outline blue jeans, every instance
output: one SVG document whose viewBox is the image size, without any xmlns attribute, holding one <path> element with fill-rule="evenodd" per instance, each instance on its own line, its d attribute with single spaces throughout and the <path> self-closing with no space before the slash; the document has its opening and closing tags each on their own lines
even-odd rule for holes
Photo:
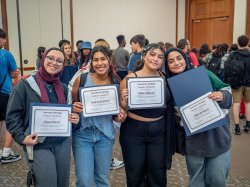
<svg viewBox="0 0 250 187">
<path fill-rule="evenodd" d="M 112 157 L 112 151 L 114 140 L 108 138 L 100 131 L 95 127 L 88 127 L 84 129 L 80 129 L 73 133 L 72 141 L 72 145 L 74 157 L 75 164 L 76 182 L 76 187 L 92 187 L 94 183 L 96 187 L 109 187 L 109 177 L 110 165 Z"/>
<path fill-rule="evenodd" d="M 226 187 L 226 181 L 231 166 L 230 151 L 221 154 L 215 157 L 205 157 L 187 156 L 186 154 L 186 162 L 189 175 L 189 187 L 204 187 L 208 186 L 215 187 Z"/>
</svg>

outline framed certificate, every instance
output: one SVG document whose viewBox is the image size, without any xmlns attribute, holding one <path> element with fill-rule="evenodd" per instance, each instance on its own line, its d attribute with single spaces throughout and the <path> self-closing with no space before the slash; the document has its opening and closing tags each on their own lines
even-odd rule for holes
<svg viewBox="0 0 250 187">
<path fill-rule="evenodd" d="M 212 92 L 210 92 L 206 94 L 181 107 L 180 106 L 180 111 L 191 133 L 193 133 L 212 124 L 217 121 L 224 118 L 226 116 L 225 115 L 222 111 L 217 102 L 209 98 L 208 99 L 208 95 Z"/>
<path fill-rule="evenodd" d="M 118 90 L 116 85 L 106 85 L 104 86 L 98 86 L 82 88 L 80 90 L 80 98 L 83 105 L 83 116 L 85 117 L 89 117 L 105 115 L 115 115 L 119 113 L 120 108 L 119 101 L 119 97 Z"/>
<path fill-rule="evenodd" d="M 68 119 L 68 117 L 72 110 L 72 106 L 70 105 L 62 104 L 58 104 L 36 103 L 31 103 L 30 106 L 30 118 L 29 123 L 31 131 L 32 134 L 37 132 L 38 136 L 40 136 L 67 137 L 71 136 L 71 123 Z"/>
<path fill-rule="evenodd" d="M 128 98 L 127 106 L 129 110 L 137 109 L 154 108 L 164 108 L 165 106 L 166 101 L 165 94 L 166 90 L 165 77 L 128 77 L 127 80 L 127 87 L 129 91 Z"/>
</svg>

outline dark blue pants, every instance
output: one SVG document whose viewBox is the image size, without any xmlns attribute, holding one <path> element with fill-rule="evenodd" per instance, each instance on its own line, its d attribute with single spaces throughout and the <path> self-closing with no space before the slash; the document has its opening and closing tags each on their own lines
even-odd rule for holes
<svg viewBox="0 0 250 187">
<path fill-rule="evenodd" d="M 137 121 L 128 117 L 127 117 L 126 121 L 121 125 L 120 138 L 120 142 L 122 150 L 124 161 L 128 187 L 143 187 L 147 186 L 158 187 L 165 187 L 167 182 L 166 177 L 166 169 L 165 132 L 165 119 L 163 118 L 157 121 L 151 122 L 145 122 Z"/>
</svg>

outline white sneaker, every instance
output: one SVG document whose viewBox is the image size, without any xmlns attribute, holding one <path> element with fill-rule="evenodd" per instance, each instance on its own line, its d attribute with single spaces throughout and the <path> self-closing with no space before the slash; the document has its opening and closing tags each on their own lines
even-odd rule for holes
<svg viewBox="0 0 250 187">
<path fill-rule="evenodd" d="M 124 162 L 123 161 L 119 161 L 117 158 L 113 157 L 111 161 L 111 165 L 110 170 L 118 169 L 124 166 Z"/>
</svg>

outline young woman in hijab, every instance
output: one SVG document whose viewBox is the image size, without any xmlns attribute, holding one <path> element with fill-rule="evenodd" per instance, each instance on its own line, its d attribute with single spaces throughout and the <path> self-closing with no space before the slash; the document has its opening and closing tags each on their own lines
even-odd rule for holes
<svg viewBox="0 0 250 187">
<path fill-rule="evenodd" d="M 207 73 L 212 85 L 214 92 L 208 95 L 211 100 L 217 101 L 222 110 L 226 113 L 226 123 L 220 126 L 210 130 L 189 136 L 184 136 L 185 142 L 185 148 L 184 152 L 189 176 L 189 186 L 191 187 L 195 186 L 204 187 L 208 186 L 219 187 L 226 187 L 226 181 L 231 164 L 230 153 L 231 138 L 230 131 L 230 125 L 229 114 L 228 109 L 230 108 L 232 101 L 231 88 L 226 84 L 221 81 L 216 75 L 211 72 L 207 70 Z M 187 59 L 185 54 L 179 49 L 175 48 L 171 48 L 165 53 L 166 61 L 166 69 L 168 77 L 172 77 L 184 72 L 188 70 L 187 67 Z M 179 114 L 176 109 L 174 114 L 175 118 L 175 123 L 180 127 L 181 121 Z"/>
<path fill-rule="evenodd" d="M 33 168 L 35 180 L 35 186 L 38 187 L 42 186 L 53 187 L 69 187 L 70 157 L 70 137 L 46 137 L 45 139 L 42 137 L 38 137 L 37 134 L 29 134 L 30 128 L 29 130 L 30 103 L 45 103 L 66 104 L 67 87 L 60 82 L 59 77 L 63 69 L 65 57 L 62 51 L 57 48 L 50 48 L 44 55 L 41 62 L 41 66 L 36 74 L 29 77 L 29 78 L 21 80 L 14 88 L 9 100 L 7 113 L 6 124 L 9 131 L 12 135 L 16 142 L 26 148 L 26 145 L 33 146 Z M 79 115 L 75 113 L 70 113 L 68 119 L 74 124 L 78 124 L 79 120 Z"/>
</svg>

